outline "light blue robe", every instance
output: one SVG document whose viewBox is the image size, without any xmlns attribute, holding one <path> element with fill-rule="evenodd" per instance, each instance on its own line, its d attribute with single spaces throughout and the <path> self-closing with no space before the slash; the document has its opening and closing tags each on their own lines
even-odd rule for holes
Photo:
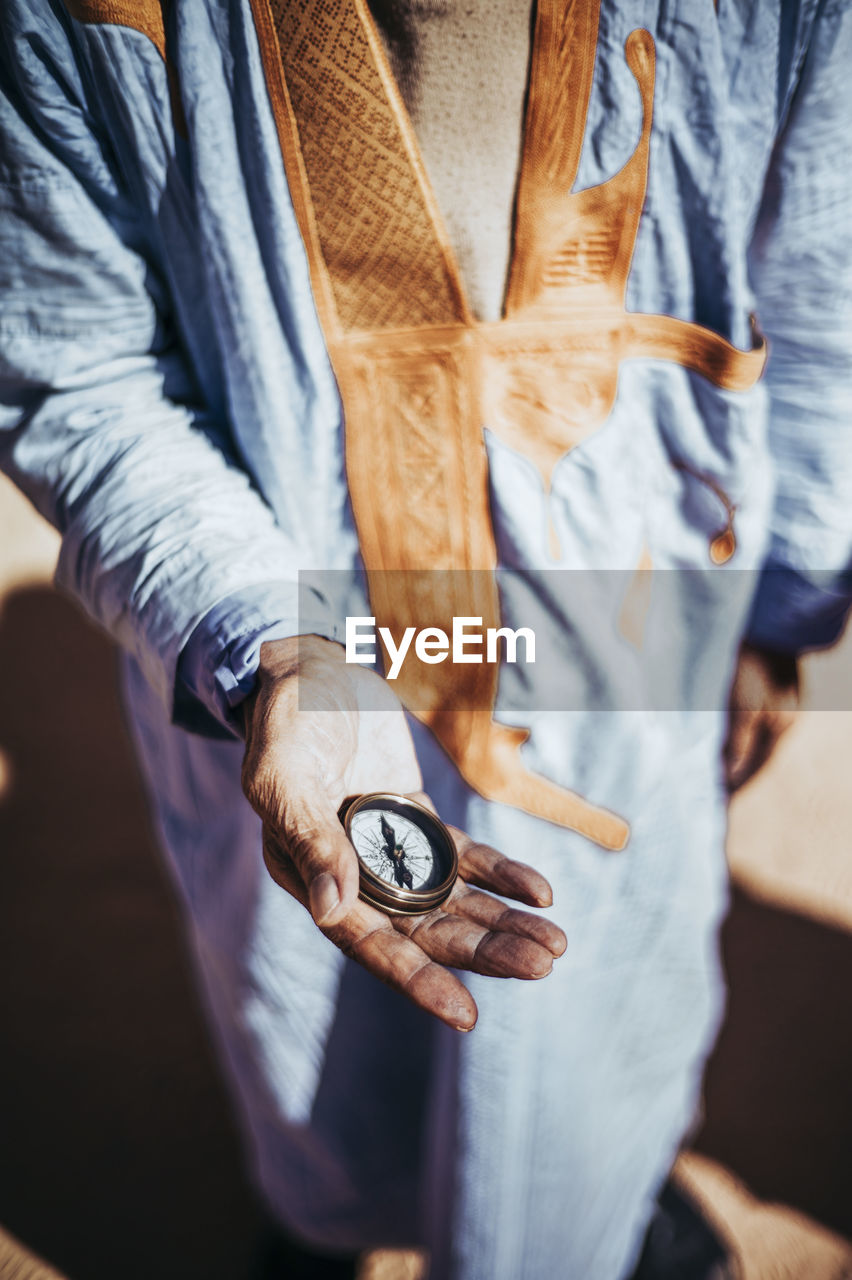
<svg viewBox="0 0 852 1280">
<path fill-rule="evenodd" d="M 427 785 L 442 814 L 548 875 L 569 949 L 543 983 L 467 979 L 481 1010 L 477 1030 L 464 1038 L 432 1022 L 341 956 L 264 873 L 258 827 L 239 790 L 240 744 L 224 728 L 250 685 L 261 639 L 308 629 L 339 636 L 339 623 L 323 605 L 298 615 L 297 570 L 350 568 L 358 554 L 345 485 L 339 400 L 318 325 L 268 100 L 248 0 L 176 0 L 168 32 L 188 133 L 176 137 L 164 61 L 146 36 L 124 28 L 73 23 L 52 0 L 6 0 L 0 20 L 0 452 L 2 466 L 64 534 L 58 579 L 131 653 L 126 678 L 142 763 L 185 910 L 203 990 L 261 1189 L 281 1221 L 316 1245 L 426 1244 L 436 1276 L 464 1280 L 619 1280 L 633 1265 L 656 1192 L 695 1113 L 702 1069 L 722 1011 L 716 932 L 725 907 L 725 798 L 720 767 L 724 696 L 741 634 L 790 650 L 833 640 L 850 599 L 852 456 L 850 445 L 852 8 L 834 0 L 710 0 L 605 0 L 579 189 L 610 178 L 634 149 L 640 126 L 639 95 L 623 61 L 624 38 L 638 25 L 655 35 L 658 68 L 648 193 L 628 288 L 628 308 L 698 321 L 746 348 L 754 310 L 773 350 L 766 380 L 750 393 L 726 393 L 671 363 L 633 359 L 622 367 L 617 404 L 605 426 L 556 466 L 552 506 L 565 569 L 633 571 L 646 545 L 657 569 L 704 569 L 721 511 L 697 473 L 713 479 L 736 505 L 737 553 L 729 565 L 678 590 L 679 627 L 645 631 L 666 688 L 624 699 L 644 678 L 627 641 L 582 613 L 582 592 L 549 599 L 534 572 L 551 568 L 544 497 L 536 471 L 506 446 L 489 438 L 493 513 L 501 563 L 519 571 L 506 585 L 505 611 L 519 623 L 532 601 L 567 669 L 584 673 L 570 710 L 548 709 L 546 687 L 531 696 L 529 764 L 629 819 L 632 840 L 622 856 L 470 793 L 422 730 L 415 730 Z"/>
</svg>

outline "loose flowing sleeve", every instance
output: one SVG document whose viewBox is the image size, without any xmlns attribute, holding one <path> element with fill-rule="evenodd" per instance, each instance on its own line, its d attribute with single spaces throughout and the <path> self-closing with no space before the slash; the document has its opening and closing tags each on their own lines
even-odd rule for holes
<svg viewBox="0 0 852 1280">
<path fill-rule="evenodd" d="M 777 485 L 768 555 L 755 598 L 749 629 L 751 641 L 788 653 L 831 644 L 842 630 L 852 597 L 852 163 L 849 156 L 852 127 L 852 8 L 835 0 L 820 6 L 787 119 L 775 150 L 752 246 L 751 267 L 761 325 L 769 339 L 771 352 L 766 375 L 770 400 L 770 445 Z"/>
<path fill-rule="evenodd" d="M 122 187 L 120 168 L 89 109 L 71 34 L 49 4 L 11 4 L 0 18 L 0 466 L 63 535 L 56 581 L 137 658 L 147 677 L 179 721 L 202 732 L 221 732 L 248 686 L 261 636 L 292 634 L 298 629 L 297 580 L 294 546 L 245 474 L 214 440 L 224 436 L 202 407 L 171 323 L 169 305 L 141 213 Z M 168 119 L 168 88 L 159 53 L 150 45 L 151 84 L 161 86 Z M 179 656 L 193 636 L 192 679 L 175 684 Z M 318 606 L 317 617 L 301 624 L 324 635 L 329 632 Z"/>
</svg>

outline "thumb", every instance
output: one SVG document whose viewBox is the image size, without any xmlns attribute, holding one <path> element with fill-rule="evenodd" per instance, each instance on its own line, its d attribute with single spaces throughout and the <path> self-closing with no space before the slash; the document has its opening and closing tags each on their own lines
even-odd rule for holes
<svg viewBox="0 0 852 1280">
<path fill-rule="evenodd" d="M 264 851 L 268 868 L 276 882 L 299 898 L 309 909 L 317 925 L 325 928 L 336 924 L 348 914 L 358 900 L 359 876 L 357 857 L 334 808 L 325 797 L 314 794 L 289 795 L 278 822 L 267 821 L 264 830 Z M 294 884 L 293 870 L 299 883 Z"/>
<path fill-rule="evenodd" d="M 732 790 L 737 789 L 748 775 L 748 766 L 756 751 L 761 722 L 761 716 L 756 711 L 741 708 L 732 710 L 725 752 L 725 762 L 728 787 Z"/>
</svg>

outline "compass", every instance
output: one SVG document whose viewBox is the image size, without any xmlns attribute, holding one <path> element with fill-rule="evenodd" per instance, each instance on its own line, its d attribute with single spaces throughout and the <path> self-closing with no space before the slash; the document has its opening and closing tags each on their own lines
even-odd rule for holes
<svg viewBox="0 0 852 1280">
<path fill-rule="evenodd" d="M 433 813 L 417 802 L 393 793 L 369 793 L 345 802 L 340 811 L 340 817 L 359 860 L 361 899 L 386 912 L 414 915 L 426 913 L 445 901 L 454 886 L 458 872 L 458 857 L 449 831 Z"/>
</svg>

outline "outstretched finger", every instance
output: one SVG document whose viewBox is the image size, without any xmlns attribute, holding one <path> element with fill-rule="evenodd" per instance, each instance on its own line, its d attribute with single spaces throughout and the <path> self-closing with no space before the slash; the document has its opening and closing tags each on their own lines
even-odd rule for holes
<svg viewBox="0 0 852 1280">
<path fill-rule="evenodd" d="M 322 926 L 322 932 L 349 957 L 423 1009 L 458 1030 L 469 1031 L 477 1021 L 477 1009 L 472 997 L 457 977 L 425 954 L 420 947 L 397 932 L 389 917 L 359 900 L 338 925 Z M 263 836 L 263 854 L 265 863 L 274 881 L 308 908 L 308 892 L 293 861 L 282 848 L 270 829 L 265 826 Z"/>
<path fill-rule="evenodd" d="M 398 931 L 386 915 L 359 901 L 354 909 L 339 924 L 322 930 L 341 950 L 377 977 L 407 997 L 420 1007 L 458 1030 L 468 1031 L 476 1024 L 477 1009 L 473 998 L 458 978 L 428 954 L 416 943 Z"/>
<path fill-rule="evenodd" d="M 491 930 L 462 915 L 439 908 L 425 915 L 413 917 L 396 916 L 393 921 L 394 928 L 408 937 L 438 964 L 494 977 L 511 977 L 527 980 L 535 980 L 546 976 L 551 972 L 554 956 L 549 950 L 530 938 L 514 933 Z"/>
<path fill-rule="evenodd" d="M 461 916 L 490 931 L 516 935 L 530 940 L 547 950 L 554 958 L 563 955 L 567 947 L 567 938 L 562 929 L 550 920 L 512 907 L 487 893 L 483 893 L 470 887 L 460 880 L 444 907 L 447 912 Z"/>
<path fill-rule="evenodd" d="M 460 829 L 451 826 L 450 831 L 459 854 L 459 873 L 468 884 L 497 893 L 535 907 L 547 907 L 552 905 L 553 899 L 552 889 L 545 877 L 527 865 L 507 857 L 490 846 L 475 841 Z"/>
</svg>

